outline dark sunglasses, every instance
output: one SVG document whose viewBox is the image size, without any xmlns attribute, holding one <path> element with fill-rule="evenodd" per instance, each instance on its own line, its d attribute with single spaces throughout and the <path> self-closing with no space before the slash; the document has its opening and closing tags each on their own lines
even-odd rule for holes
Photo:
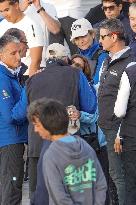
<svg viewBox="0 0 136 205">
<path fill-rule="evenodd" d="M 113 11 L 114 10 L 116 6 L 114 5 L 108 7 L 104 6 L 102 7 L 103 11 L 107 11 L 109 9 L 111 11 Z"/>
<path fill-rule="evenodd" d="M 104 35 L 100 35 L 100 37 L 102 40 L 106 39 L 104 38 L 113 34 L 111 33 Z"/>
<path fill-rule="evenodd" d="M 111 36 L 114 34 L 119 35 L 121 33 L 117 32 L 112 32 L 104 35 L 100 35 L 100 38 L 103 40 L 106 38 L 104 37 Z"/>
</svg>

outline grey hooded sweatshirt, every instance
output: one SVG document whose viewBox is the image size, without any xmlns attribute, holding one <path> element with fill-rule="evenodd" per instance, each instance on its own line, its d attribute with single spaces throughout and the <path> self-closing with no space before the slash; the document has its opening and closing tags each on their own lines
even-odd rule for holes
<svg viewBox="0 0 136 205">
<path fill-rule="evenodd" d="M 43 157 L 43 174 L 49 196 L 49 205 L 105 205 L 106 192 L 107 188 L 106 180 L 99 162 L 93 149 L 82 139 L 76 136 L 67 136 L 58 140 L 53 142 L 50 146 L 46 152 Z"/>
</svg>

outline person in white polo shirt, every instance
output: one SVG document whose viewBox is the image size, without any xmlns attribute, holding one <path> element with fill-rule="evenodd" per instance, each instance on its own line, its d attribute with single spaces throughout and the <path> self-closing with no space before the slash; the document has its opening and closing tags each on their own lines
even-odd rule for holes
<svg viewBox="0 0 136 205">
<path fill-rule="evenodd" d="M 44 45 L 42 29 L 41 29 L 40 25 L 38 25 L 31 19 L 23 13 L 20 9 L 18 0 L 0 0 L 0 9 L 1 15 L 5 18 L 0 24 L 0 36 L 1 36 L 10 28 L 17 28 L 23 31 L 24 31 L 28 44 L 28 46 L 29 48 L 25 58 L 22 58 L 22 62 L 26 64 L 27 65 L 29 70 L 28 75 L 33 75 L 40 67 L 40 62 L 41 64 L 43 45 Z"/>
<path fill-rule="evenodd" d="M 22 0 L 19 5 L 21 10 L 38 24 L 41 26 L 43 34 L 44 40 L 44 44 L 42 56 L 42 61 L 40 66 L 43 67 L 47 66 L 46 65 L 45 58 L 46 47 L 47 48 L 49 44 L 49 32 L 54 33 L 52 34 L 57 34 L 60 30 L 60 24 L 57 17 L 57 13 L 55 8 L 52 4 L 48 3 L 44 3 L 43 1 L 37 0 L 33 0 L 31 3 L 30 0 Z"/>
<path fill-rule="evenodd" d="M 10 28 L 17 28 L 24 31 L 28 44 L 29 49 L 28 50 L 26 57 L 22 59 L 22 62 L 27 65 L 29 69 L 28 70 L 26 74 L 27 75 L 31 76 L 32 75 L 39 69 L 41 64 L 41 59 L 44 64 L 41 66 L 45 66 L 45 58 L 43 53 L 43 59 L 42 56 L 43 46 L 44 46 L 46 42 L 48 45 L 47 38 L 44 38 L 45 34 L 38 20 L 37 21 L 38 17 L 34 18 L 33 16 L 25 15 L 21 10 L 19 6 L 19 0 L 0 0 L 0 11 L 2 15 L 5 19 L 0 23 L 0 36 L 2 36 L 5 32 L 7 30 Z M 54 31 L 54 27 L 56 29 L 55 32 L 57 32 L 56 30 L 60 28 L 60 24 L 58 22 L 54 21 L 52 17 L 45 13 L 44 8 L 37 2 L 39 1 L 35 1 L 35 13 L 38 15 L 36 16 L 41 15 L 45 23 L 45 19 L 48 23 L 48 26 L 51 31 Z"/>
</svg>

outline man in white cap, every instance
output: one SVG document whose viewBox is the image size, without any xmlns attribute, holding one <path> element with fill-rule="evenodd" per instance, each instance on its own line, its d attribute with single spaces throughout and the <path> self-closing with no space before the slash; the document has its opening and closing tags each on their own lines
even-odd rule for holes
<svg viewBox="0 0 136 205">
<path fill-rule="evenodd" d="M 63 45 L 55 43 L 48 46 L 46 53 L 46 60 L 47 58 L 46 65 L 47 65 L 45 70 L 31 77 L 27 82 L 27 93 L 29 104 L 33 101 L 43 97 L 50 98 L 61 101 L 65 106 L 74 105 L 78 109 L 90 113 L 94 113 L 96 109 L 96 96 L 93 89 L 89 87 L 87 80 L 83 73 L 79 69 L 75 69 L 68 64 L 68 55 L 67 51 Z M 40 137 L 37 137 L 37 133 L 34 132 L 33 126 L 30 122 L 29 127 L 29 144 L 28 142 L 29 150 L 29 168 L 31 175 L 29 176 L 30 178 L 31 191 L 34 192 L 36 188 L 36 176 L 37 164 L 41 151 L 42 141 Z M 49 204 L 42 201 L 41 197 L 39 197 L 40 193 L 39 193 L 35 200 L 40 200 L 40 202 L 35 202 L 35 204 Z M 41 186 L 38 183 L 37 186 Z"/>
</svg>

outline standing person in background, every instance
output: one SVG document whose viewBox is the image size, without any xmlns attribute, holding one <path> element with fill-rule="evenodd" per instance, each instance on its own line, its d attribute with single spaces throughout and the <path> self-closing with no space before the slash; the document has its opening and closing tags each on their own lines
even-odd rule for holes
<svg viewBox="0 0 136 205">
<path fill-rule="evenodd" d="M 132 50 L 133 53 L 136 58 L 136 3 L 132 3 L 134 4 L 130 5 L 129 10 L 129 17 L 131 29 L 133 30 L 134 34 L 132 40 L 131 40 L 129 45 Z"/>
<path fill-rule="evenodd" d="M 98 23 L 99 23 L 106 18 L 102 5 L 102 3 L 98 5 L 93 8 L 91 8 L 87 15 L 85 17 L 93 26 Z M 129 1 L 124 1 L 122 0 L 122 11 L 124 16 L 127 17 L 128 17 L 129 7 L 130 4 Z"/>
<path fill-rule="evenodd" d="M 44 45 L 42 29 L 41 29 L 40 25 L 37 24 L 31 19 L 23 13 L 20 9 L 18 0 L 0 0 L 0 12 L 1 14 L 4 18 L 5 19 L 0 22 L 0 36 L 2 36 L 5 32 L 7 30 L 10 28 L 17 28 L 23 31 L 24 31 L 28 44 L 29 49 L 28 50 L 26 57 L 22 58 L 22 62 L 28 66 L 28 71 L 26 74 L 31 76 L 32 75 L 40 68 L 40 62 L 41 64 L 43 45 Z"/>
<path fill-rule="evenodd" d="M 96 152 L 98 158 L 102 167 L 103 171 L 105 175 L 108 187 L 108 189 L 106 197 L 105 205 L 109 205 L 111 201 L 112 205 L 118 205 L 118 199 L 117 197 L 115 185 L 112 180 L 109 174 L 109 166 L 107 150 L 106 144 L 107 144 L 105 137 L 100 129 L 97 124 L 98 116 L 98 111 L 94 114 L 93 115 L 82 111 L 78 111 L 70 118 L 74 117 L 74 119 L 79 119 L 80 121 L 80 136 L 90 144 L 90 146 L 92 146 Z M 89 84 L 91 84 L 93 83 L 91 77 L 91 66 L 89 63 L 89 61 L 85 57 L 78 54 L 76 54 L 71 57 L 71 61 L 72 65 L 73 66 L 79 69 L 82 69 L 83 73 L 84 73 L 88 80 Z M 98 140 L 99 142 L 96 141 Z"/>
<path fill-rule="evenodd" d="M 57 17 L 57 13 L 55 8 L 52 4 L 48 3 L 44 3 L 43 1 L 37 0 L 33 0 L 30 5 L 30 1 L 28 0 L 22 0 L 20 3 L 20 7 L 21 9 L 24 13 L 25 14 L 35 21 L 37 25 L 40 25 L 42 29 L 44 41 L 44 45 L 42 55 L 42 60 L 40 66 L 41 67 L 46 67 L 46 63 L 45 56 L 46 50 L 49 44 L 49 32 L 54 34 L 58 34 L 56 33 L 60 32 L 60 24 Z"/>
<path fill-rule="evenodd" d="M 70 1 L 64 0 L 46 0 L 46 2 L 52 3 L 56 8 L 58 17 L 61 24 L 61 30 L 59 34 L 55 35 L 51 34 L 50 37 L 50 43 L 60 43 L 65 46 L 64 42 L 65 39 L 67 43 L 70 50 L 71 55 L 77 53 L 77 49 L 76 46 L 71 43 L 70 39 L 71 33 L 71 29 L 70 29 L 73 22 L 77 19 L 82 18 L 86 15 L 89 10 L 89 9 L 98 4 L 99 4 L 100 0 L 78 0 L 68 0 Z"/>
<path fill-rule="evenodd" d="M 102 7 L 105 14 L 106 19 L 112 19 L 116 18 L 120 20 L 122 23 L 124 27 L 125 34 L 126 40 L 126 45 L 128 45 L 131 40 L 133 36 L 133 32 L 130 26 L 129 18 L 125 16 L 123 12 L 122 13 L 123 4 L 122 0 L 102 0 Z M 99 28 L 99 26 L 101 22 L 96 24 L 95 23 L 94 28 Z"/>
<path fill-rule="evenodd" d="M 115 152 L 119 153 L 122 152 L 122 161 L 124 165 L 125 173 L 125 179 L 126 183 L 125 192 L 126 190 L 125 197 L 125 204 L 128 205 L 135 205 L 136 203 L 136 162 L 136 139 L 135 135 L 136 131 L 136 109 L 135 105 L 136 99 L 136 61 L 135 64 L 125 69 L 125 70 L 122 75 L 120 82 L 120 89 L 119 87 L 117 98 L 115 103 L 114 112 L 116 116 L 117 117 L 122 119 L 121 122 L 120 130 L 119 134 L 116 139 L 114 144 Z"/>
<path fill-rule="evenodd" d="M 103 66 L 102 71 L 98 93 L 98 101 L 99 115 L 98 122 L 100 127 L 104 133 L 106 137 L 109 162 L 109 166 L 110 174 L 116 186 L 119 200 L 119 205 L 124 205 L 125 190 L 124 171 L 121 159 L 121 155 L 116 154 L 114 151 L 114 142 L 117 135 L 120 123 L 120 119 L 114 117 L 113 115 L 114 111 L 114 107 L 117 96 L 120 81 L 122 74 L 126 67 L 128 67 L 135 59 L 131 53 L 131 49 L 127 46 L 125 46 L 124 28 L 120 20 L 116 19 L 105 20 L 105 21 L 101 23 L 100 28 L 100 42 L 105 50 L 108 50 L 111 60 L 110 59 L 104 62 Z"/>
<path fill-rule="evenodd" d="M 2 197 L 1 205 L 11 205 L 20 204 L 22 199 L 22 188 L 24 172 L 24 162 L 23 158 L 24 150 L 24 145 L 27 141 L 27 130 L 28 122 L 26 117 L 27 103 L 26 93 L 24 88 L 20 85 L 16 76 L 16 70 L 21 64 L 21 60 L 20 53 L 18 48 L 21 42 L 16 38 L 8 35 L 4 35 L 4 36 L 0 38 L 0 96 L 0 119 L 1 123 L 0 128 L 0 177 Z"/>
</svg>

